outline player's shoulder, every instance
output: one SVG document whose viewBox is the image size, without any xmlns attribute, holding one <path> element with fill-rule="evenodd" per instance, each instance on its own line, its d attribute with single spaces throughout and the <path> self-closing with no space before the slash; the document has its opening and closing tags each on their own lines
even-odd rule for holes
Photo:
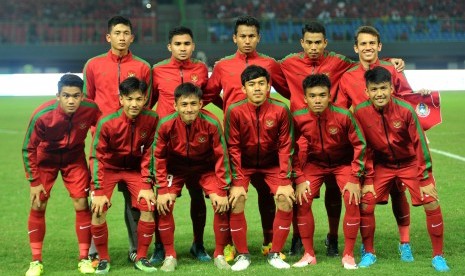
<svg viewBox="0 0 465 276">
<path fill-rule="evenodd" d="M 337 114 L 339 114 L 348 117 L 352 117 L 352 114 L 349 109 L 348 109 L 337 104 L 331 104 L 327 107 L 333 112 Z"/>
<path fill-rule="evenodd" d="M 368 107 L 371 107 L 372 104 L 370 100 L 366 100 L 366 101 L 360 103 L 354 107 L 354 114 L 356 114 L 363 111 L 363 110 L 367 110 Z"/>
<path fill-rule="evenodd" d="M 154 64 L 153 63 L 152 69 L 156 70 L 157 68 L 165 66 L 169 64 L 170 64 L 171 59 L 169 58 L 162 60 Z"/>
<path fill-rule="evenodd" d="M 90 58 L 90 59 L 87 60 L 86 64 L 90 64 L 94 63 L 99 62 L 107 58 L 108 54 L 108 52 L 107 52 L 100 54 Z"/>
<path fill-rule="evenodd" d="M 236 54 L 230 54 L 232 55 L 228 55 L 221 58 L 216 62 L 215 67 L 218 65 L 225 63 L 226 63 L 230 62 L 234 60 L 236 56 Z"/>
<path fill-rule="evenodd" d="M 305 108 L 303 108 L 296 110 L 292 113 L 292 116 L 297 119 L 304 115 L 305 115 L 309 114 L 309 110 L 306 106 Z"/>
<path fill-rule="evenodd" d="M 280 100 L 273 98 L 269 97 L 267 100 L 269 103 L 277 108 L 281 109 L 287 112 L 288 110 L 289 112 L 289 108 L 287 104 Z"/>
<path fill-rule="evenodd" d="M 358 63 L 351 68 L 346 71 L 342 76 L 343 78 L 346 77 L 344 78 L 350 77 L 361 68 L 362 65 L 359 63 Z"/>
<path fill-rule="evenodd" d="M 257 52 L 258 57 L 265 60 L 273 62 L 277 62 L 276 59 L 270 56 L 263 53 Z"/>
<path fill-rule="evenodd" d="M 282 59 L 278 62 L 283 63 L 285 63 L 290 62 L 294 60 L 301 60 L 305 58 L 305 53 L 303 52 L 299 52 L 297 53 L 291 53 L 287 55 Z"/>
<path fill-rule="evenodd" d="M 196 66 L 202 67 L 206 67 L 205 61 L 204 63 L 202 60 L 194 58 L 190 58 L 192 59 L 190 60 L 192 64 L 194 64 Z"/>
<path fill-rule="evenodd" d="M 50 100 L 43 103 L 34 110 L 32 114 L 32 117 L 36 119 L 41 117 L 56 109 L 58 106 L 58 101 L 56 100 Z"/>
<path fill-rule="evenodd" d="M 391 96 L 391 100 L 393 104 L 397 106 L 401 109 L 404 109 L 408 111 L 409 112 L 414 113 L 416 112 L 411 104 L 403 99 L 399 98 L 395 96 Z"/>
<path fill-rule="evenodd" d="M 113 121 L 117 120 L 122 117 L 122 108 L 121 108 L 116 111 L 101 116 L 97 124 L 97 127 L 100 126 L 110 123 Z"/>
<path fill-rule="evenodd" d="M 173 112 L 165 116 L 160 118 L 158 123 L 158 127 L 156 128 L 161 128 L 161 127 L 173 124 L 178 117 L 179 117 L 179 113 L 176 111 Z"/>
<path fill-rule="evenodd" d="M 142 64 L 150 69 L 151 67 L 149 63 L 149 62 L 142 58 L 138 56 L 133 54 L 132 56 L 132 60 L 138 62 Z"/>
<path fill-rule="evenodd" d="M 148 108 L 144 108 L 141 112 L 141 114 L 150 118 L 157 119 L 159 118 L 158 113 L 157 113 L 153 110 Z"/>
<path fill-rule="evenodd" d="M 205 109 L 201 109 L 199 113 L 199 118 L 203 121 L 215 126 L 216 127 L 221 127 L 220 121 L 219 121 L 218 117 L 211 112 Z"/>
<path fill-rule="evenodd" d="M 86 98 L 85 98 L 81 101 L 80 105 L 84 107 L 94 109 L 98 111 L 99 110 L 98 106 L 93 100 Z"/>
</svg>

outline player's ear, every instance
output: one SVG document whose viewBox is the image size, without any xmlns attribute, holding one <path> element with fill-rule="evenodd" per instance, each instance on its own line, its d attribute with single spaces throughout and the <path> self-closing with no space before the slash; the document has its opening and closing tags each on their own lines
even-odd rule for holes
<svg viewBox="0 0 465 276">
<path fill-rule="evenodd" d="M 172 52 L 171 45 L 172 44 L 168 43 L 167 46 L 168 51 L 171 52 Z"/>
<path fill-rule="evenodd" d="M 111 35 L 110 34 L 106 34 L 106 41 L 110 43 L 111 41 Z"/>
<path fill-rule="evenodd" d="M 200 110 L 203 106 L 203 100 L 201 99 L 200 98 L 199 102 Z"/>
<path fill-rule="evenodd" d="M 121 106 L 123 106 L 123 97 L 120 93 L 119 98 L 120 107 Z"/>
<path fill-rule="evenodd" d="M 241 89 L 242 90 L 245 95 L 247 91 L 246 90 L 245 86 L 242 86 Z"/>
<path fill-rule="evenodd" d="M 379 53 L 382 49 L 382 44 L 380 41 L 378 47 L 378 51 Z"/>
</svg>

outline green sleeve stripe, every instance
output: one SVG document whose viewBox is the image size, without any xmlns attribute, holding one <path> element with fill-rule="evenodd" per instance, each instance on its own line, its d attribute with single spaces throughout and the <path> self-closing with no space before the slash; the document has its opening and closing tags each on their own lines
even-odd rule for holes
<svg viewBox="0 0 465 276">
<path fill-rule="evenodd" d="M 294 117 L 304 115 L 309 113 L 308 108 L 304 108 L 297 110 L 292 113 L 292 114 Z"/>
<path fill-rule="evenodd" d="M 224 120 L 225 122 L 225 135 L 226 141 L 229 140 L 230 130 L 230 114 L 233 108 L 234 109 L 236 107 L 247 103 L 247 101 L 249 100 L 245 99 L 234 103 L 229 106 Z"/>
<path fill-rule="evenodd" d="M 154 111 L 153 110 L 149 110 L 143 109 L 145 110 L 142 110 L 141 114 L 144 115 L 146 115 L 154 118 L 158 118 L 158 114 Z"/>
<path fill-rule="evenodd" d="M 372 104 L 370 100 L 366 100 L 368 101 L 365 101 L 357 105 L 354 110 L 354 113 L 358 111 L 359 109 L 364 108 L 371 105 Z"/>
<path fill-rule="evenodd" d="M 154 156 L 155 150 L 157 146 L 157 143 L 159 135 L 159 129 L 165 124 L 169 121 L 176 119 L 179 115 L 178 116 L 178 112 L 174 112 L 164 117 L 159 121 L 157 126 L 156 129 L 151 151 L 152 151 L 152 155 L 151 159 L 150 166 L 152 170 L 152 175 L 156 176 L 156 169 L 157 170 L 155 157 Z M 155 178 L 155 182 L 156 186 L 159 186 L 158 178 L 156 177 Z"/>
<path fill-rule="evenodd" d="M 91 108 L 98 109 L 98 106 L 93 102 L 82 101 L 80 104 L 80 105 Z"/>
<path fill-rule="evenodd" d="M 171 59 L 169 59 L 171 58 L 160 61 L 156 63 L 152 66 L 152 69 L 159 66 L 168 64 L 169 63 Z"/>
<path fill-rule="evenodd" d="M 52 111 L 56 109 L 58 106 L 58 101 L 52 105 L 48 106 L 47 106 L 43 109 L 37 112 L 36 113 L 31 120 L 28 127 L 23 144 L 22 150 L 23 158 L 24 165 L 29 177 L 28 181 L 32 181 L 32 173 L 29 160 L 28 157 L 28 153 L 27 148 L 30 141 L 31 135 L 35 127 L 35 125 L 38 119 L 47 113 Z"/>
</svg>

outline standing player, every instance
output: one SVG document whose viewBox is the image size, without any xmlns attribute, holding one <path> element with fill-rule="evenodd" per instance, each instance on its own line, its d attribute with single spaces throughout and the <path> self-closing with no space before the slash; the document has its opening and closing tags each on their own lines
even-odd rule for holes
<svg viewBox="0 0 465 276">
<path fill-rule="evenodd" d="M 95 274 L 107 274 L 110 269 L 110 259 L 108 251 L 108 230 L 106 222 L 106 213 L 111 204 L 111 197 L 116 184 L 126 185 L 131 195 L 132 207 L 137 207 L 141 212 L 137 228 L 137 238 L 138 242 L 136 259 L 134 264 L 135 268 L 147 272 L 157 271 L 146 258 L 148 248 L 152 240 L 155 228 L 153 213 L 155 198 L 150 181 L 141 177 L 142 162 L 148 163 L 150 159 L 150 147 L 152 143 L 158 121 L 158 115 L 153 111 L 143 107 L 147 99 L 145 92 L 148 88 L 144 81 L 130 76 L 119 85 L 121 109 L 102 117 L 97 124 L 91 148 L 90 165 L 92 175 L 92 208 L 93 214 L 91 232 L 100 260 Z"/>
<path fill-rule="evenodd" d="M 213 114 L 202 109 L 202 92 L 200 88 L 191 83 L 187 82 L 178 86 L 174 92 L 176 112 L 164 117 L 159 123 L 153 145 L 154 159 L 153 163 L 157 189 L 157 208 L 159 215 L 159 223 L 158 228 L 165 251 L 165 258 L 161 270 L 167 272 L 174 271 L 177 265 L 177 257 L 174 245 L 174 234 L 175 224 L 173 216 L 174 203 L 181 191 L 187 179 L 195 180 L 187 183 L 200 185 L 211 201 L 215 212 L 213 225 L 215 236 L 214 264 L 220 269 L 226 269 L 230 268 L 223 255 L 224 248 L 228 241 L 229 235 L 229 225 L 227 193 L 231 179 L 228 154 L 221 124 Z"/>
<path fill-rule="evenodd" d="M 94 273 L 94 269 L 87 257 L 91 240 L 90 226 L 91 222 L 91 213 L 88 206 L 89 174 L 84 151 L 84 144 L 89 128 L 97 122 L 100 112 L 96 104 L 89 100 L 83 99 L 83 80 L 76 75 L 64 74 L 58 83 L 58 91 L 56 100 L 48 101 L 35 110 L 31 118 L 25 137 L 22 150 L 24 166 L 27 178 L 30 183 L 30 194 L 31 208 L 28 221 L 28 231 L 32 256 L 32 261 L 25 276 L 43 275 L 42 252 L 43 242 L 45 234 L 45 213 L 50 193 L 59 172 L 61 173 L 64 183 L 72 199 L 76 215 L 75 227 L 79 246 L 79 259 L 78 270 L 82 273 Z"/>
<path fill-rule="evenodd" d="M 241 73 L 247 66 L 254 65 L 258 65 L 266 69 L 269 73 L 271 78 L 270 82 L 280 94 L 289 99 L 289 90 L 283 74 L 277 61 L 272 58 L 257 52 L 256 49 L 260 39 L 260 24 L 256 18 L 249 16 L 241 16 L 236 20 L 233 37 L 233 41 L 237 46 L 237 50 L 235 54 L 224 58 L 217 62 L 209 79 L 205 91 L 204 100 L 208 102 L 214 100 L 223 90 L 223 111 L 226 112 L 232 103 L 245 99 L 246 97 L 242 90 L 241 77 Z M 276 206 L 267 184 L 264 181 L 262 177 L 253 177 L 251 180 L 259 195 L 258 200 L 258 204 L 262 222 L 262 226 L 264 238 L 262 248 L 262 252 L 265 256 L 270 250 L 273 233 L 273 220 Z M 228 261 L 230 256 L 226 253 L 226 257 Z M 282 255 L 283 259 L 286 256 Z"/>
<path fill-rule="evenodd" d="M 344 56 L 333 52 L 329 52 L 325 50 L 328 44 L 326 37 L 325 27 L 321 24 L 317 22 L 311 22 L 302 28 L 302 37 L 300 41 L 303 51 L 299 53 L 291 54 L 286 57 L 280 62 L 282 70 L 286 78 L 290 91 L 290 106 L 291 112 L 307 107 L 302 89 L 302 85 L 304 78 L 310 74 L 326 74 L 329 78 L 331 82 L 331 92 L 330 90 L 331 101 L 333 101 L 338 90 L 340 78 L 345 72 L 357 63 Z M 338 256 L 338 229 L 341 211 L 341 198 L 339 189 L 333 177 L 329 176 L 326 180 L 325 204 L 328 216 L 329 226 L 329 232 L 325 241 L 327 248 L 327 256 Z M 297 227 L 294 227 L 294 234 L 290 254 L 293 255 L 298 253 L 299 245 Z M 306 143 L 303 137 L 299 141 L 301 166 L 305 164 L 306 150 Z M 399 64 L 397 69 L 402 71 L 404 63 L 399 59 L 391 59 L 392 64 Z"/>
<path fill-rule="evenodd" d="M 300 261 L 292 266 L 301 267 L 317 263 L 313 246 L 313 237 L 315 225 L 312 209 L 313 198 L 318 195 L 324 180 L 329 176 L 335 178 L 345 204 L 345 214 L 343 224 L 345 242 L 345 248 L 343 253 L 342 264 L 346 269 L 357 269 L 353 254 L 354 247 L 360 223 L 360 213 L 358 204 L 360 199 L 360 178 L 365 174 L 366 148 L 366 143 L 363 133 L 358 124 L 349 110 L 335 106 L 331 103 L 330 96 L 331 84 L 328 76 L 324 74 L 309 75 L 303 82 L 304 99 L 308 106 L 307 108 L 298 110 L 293 113 L 296 130 L 296 137 L 302 135 L 308 145 L 306 162 L 301 171 L 297 165 L 297 182 L 307 179 L 311 183 L 305 182 L 296 186 L 297 206 L 297 223 L 305 250 L 305 254 Z M 299 180 L 303 175 L 305 179 Z"/>
<path fill-rule="evenodd" d="M 192 31 L 188 28 L 182 26 L 173 28 L 169 33 L 167 49 L 171 52 L 171 58 L 162 61 L 154 65 L 152 70 L 153 82 L 153 98 L 151 102 L 157 102 L 156 110 L 160 118 L 162 118 L 175 111 L 174 104 L 174 91 L 176 87 L 183 83 L 190 82 L 201 88 L 206 85 L 208 77 L 208 71 L 207 67 L 203 62 L 192 58 L 192 54 L 195 48 Z M 206 219 L 206 207 L 202 190 L 194 183 L 190 183 L 192 179 L 185 179 L 188 181 L 187 186 L 191 199 L 190 212 L 194 236 L 194 240 L 190 251 L 192 255 L 202 261 L 208 261 L 212 259 L 206 252 L 203 243 L 203 238 Z M 164 257 L 164 252 L 162 244 L 160 240 L 158 231 L 156 229 L 156 236 L 154 252 L 150 260 L 153 264 L 163 261 Z"/>
<path fill-rule="evenodd" d="M 268 254 L 268 263 L 277 269 L 286 269 L 291 267 L 279 257 L 279 253 L 282 249 L 287 238 L 292 220 L 292 206 L 295 199 L 291 178 L 292 164 L 291 160 L 294 149 L 294 133 L 292 119 L 290 112 L 286 105 L 279 101 L 269 98 L 270 86 L 270 75 L 262 66 L 250 65 L 241 73 L 242 90 L 246 95 L 247 99 L 235 103 L 229 106 L 225 119 L 225 133 L 231 160 L 231 167 L 233 178 L 229 199 L 232 209 L 230 217 L 231 234 L 238 253 L 235 264 L 230 268 L 235 271 L 245 270 L 250 264 L 250 257 L 247 245 L 247 225 L 244 213 L 245 204 L 249 182 L 255 176 L 265 180 L 277 202 L 277 212 L 274 218 L 272 246 Z"/>
<path fill-rule="evenodd" d="M 365 133 L 368 145 L 373 151 L 373 157 L 374 168 L 368 170 L 366 183 L 363 188 L 363 194 L 361 214 L 368 219 L 361 220 L 361 228 L 371 225 L 372 232 L 362 231 L 362 237 L 366 252 L 359 266 L 368 267 L 376 261 L 373 244 L 375 225 L 374 210 L 377 202 L 386 198 L 394 181 L 398 179 L 408 187 L 412 201 L 412 205 L 416 206 L 423 205 L 426 215 L 427 228 L 432 243 L 433 253 L 432 265 L 437 271 L 442 272 L 450 270 L 443 256 L 443 238 L 444 228 L 442 212 L 438 200 L 438 195 L 432 170 L 432 162 L 427 143 L 418 118 L 413 108 L 406 102 L 391 96 L 394 92 L 391 73 L 386 69 L 378 66 L 365 72 L 366 90 L 370 100 L 357 105 L 355 109 L 355 115 Z"/>
<path fill-rule="evenodd" d="M 132 54 L 129 48 L 134 40 L 134 35 L 132 32 L 132 24 L 129 19 L 119 16 L 115 16 L 108 20 L 108 32 L 106 36 L 107 43 L 110 43 L 110 50 L 106 53 L 95 57 L 88 60 L 83 70 L 84 80 L 84 92 L 86 97 L 95 101 L 104 115 L 114 112 L 120 108 L 119 93 L 119 84 L 129 77 L 135 77 L 146 82 L 149 86 L 147 89 L 147 99 L 151 100 L 151 82 L 152 84 L 150 65 L 144 60 Z M 123 193 L 125 200 L 125 210 L 124 217 L 128 232 L 129 246 L 128 258 L 133 262 L 136 256 L 137 240 L 136 228 L 140 213 L 137 209 L 131 208 L 131 197 L 125 185 L 118 185 L 118 189 Z M 146 105 L 151 109 L 155 103 L 148 101 Z"/>
</svg>

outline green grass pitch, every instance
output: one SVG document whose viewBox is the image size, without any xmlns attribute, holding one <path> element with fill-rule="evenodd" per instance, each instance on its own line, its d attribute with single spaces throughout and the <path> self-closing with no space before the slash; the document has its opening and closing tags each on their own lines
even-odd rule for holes
<svg viewBox="0 0 465 276">
<path fill-rule="evenodd" d="M 27 233 L 27 220 L 29 209 L 29 188 L 24 176 L 21 154 L 21 148 L 28 121 L 32 112 L 37 106 L 51 97 L 0 97 L 0 179 L 1 183 L 0 254 L 0 275 L 24 275 L 30 261 L 30 252 Z M 401 263 L 397 251 L 398 236 L 396 224 L 390 206 L 379 206 L 376 210 L 377 225 L 375 243 L 377 251 L 378 261 L 372 268 L 353 271 L 346 271 L 341 267 L 340 258 L 326 258 L 323 241 L 327 231 L 327 221 L 322 199 L 314 201 L 314 209 L 316 225 L 315 236 L 315 246 L 318 262 L 316 266 L 278 272 L 285 275 L 431 275 L 435 273 L 431 265 L 431 248 L 426 229 L 423 208 L 412 208 L 411 239 L 415 259 L 413 263 Z M 465 249 L 463 188 L 465 183 L 464 171 L 465 162 L 433 152 L 434 171 L 445 221 L 445 255 L 451 268 L 449 275 L 465 275 L 465 267 L 462 259 Z M 46 216 L 47 228 L 43 253 L 45 275 L 78 275 L 77 266 L 78 249 L 74 229 L 74 213 L 72 204 L 60 179 L 52 191 Z M 443 123 L 427 133 L 431 148 L 465 157 L 465 127 L 464 118 L 465 92 L 442 92 L 442 105 Z M 178 266 L 175 275 L 225 275 L 231 273 L 218 271 L 212 263 L 201 263 L 190 257 L 189 250 L 192 239 L 192 233 L 188 209 L 189 203 L 188 193 L 184 191 L 183 196 L 177 200 L 175 211 L 176 226 L 175 241 L 178 254 Z M 122 195 L 115 191 L 112 201 L 114 206 L 109 210 L 107 219 L 109 227 L 109 244 L 112 261 L 111 275 L 142 275 L 127 260 L 127 251 L 128 245 L 123 217 Z M 260 254 L 262 236 L 255 191 L 252 187 L 246 209 L 248 224 L 248 242 L 252 257 L 252 264 L 247 271 L 237 274 L 244 275 L 261 275 L 279 273 L 266 263 L 266 258 Z M 205 246 L 209 252 L 213 253 L 214 243 L 212 224 L 212 210 L 208 209 L 208 217 L 205 235 Z M 358 237 L 355 254 L 356 260 L 360 259 L 358 249 L 361 241 Z M 343 249 L 343 235 L 340 227 L 339 232 L 340 239 L 339 250 Z M 290 237 L 283 251 L 288 252 L 290 245 Z M 297 261 L 298 257 L 287 258 L 290 263 Z M 220 110 L 213 109 L 217 114 Z"/>
</svg>

